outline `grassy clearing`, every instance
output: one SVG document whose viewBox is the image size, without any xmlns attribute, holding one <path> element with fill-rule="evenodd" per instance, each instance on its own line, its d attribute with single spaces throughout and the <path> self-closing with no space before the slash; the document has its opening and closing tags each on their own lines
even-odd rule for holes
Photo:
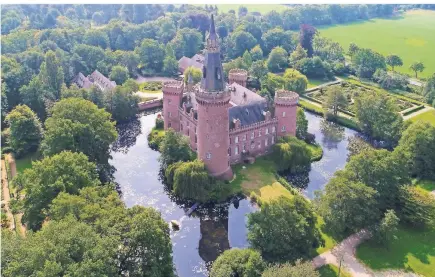
<svg viewBox="0 0 435 277">
<path fill-rule="evenodd" d="M 253 191 L 258 194 L 260 193 L 260 188 L 277 182 L 275 165 L 274 162 L 267 157 L 260 157 L 252 164 L 238 164 L 232 168 L 236 176 L 232 183 L 236 186 L 240 186 L 244 194 L 249 195 Z"/>
<path fill-rule="evenodd" d="M 375 270 L 398 269 L 409 271 L 425 276 L 434 276 L 435 260 L 435 228 L 428 230 L 417 230 L 404 226 L 400 226 L 397 235 L 398 239 L 391 243 L 388 248 L 381 247 L 376 243 L 372 241 L 363 242 L 357 249 L 356 254 L 359 259 L 371 268 Z"/>
<path fill-rule="evenodd" d="M 309 80 L 308 78 L 308 83 L 307 88 L 309 89 L 323 84 L 328 82 L 330 81 L 326 81 L 323 79 L 318 79 L 310 78 Z"/>
<path fill-rule="evenodd" d="M 274 11 L 280 12 L 282 11 L 289 8 L 289 7 L 284 5 L 278 4 L 253 4 L 255 5 L 249 4 L 217 4 L 219 14 L 223 12 L 226 13 L 230 10 L 234 10 L 237 14 L 239 6 L 243 6 L 247 7 L 249 13 L 250 12 L 259 12 L 262 14 L 269 13 L 267 12 Z M 203 3 L 202 5 L 197 5 L 204 7 Z"/>
<path fill-rule="evenodd" d="M 317 144 L 307 144 L 307 146 L 311 153 L 311 161 L 319 161 L 323 156 L 323 150 L 321 146 Z"/>
<path fill-rule="evenodd" d="M 339 269 L 337 266 L 330 264 L 326 264 L 328 265 L 323 266 L 318 270 L 320 274 L 321 277 L 335 277 L 339 276 L 338 273 Z M 351 277 L 351 275 L 344 270 L 342 266 L 340 273 L 340 277 Z"/>
<path fill-rule="evenodd" d="M 428 122 L 432 125 L 435 126 L 435 109 L 433 110 L 432 110 L 422 113 L 410 118 L 410 120 L 415 121 L 421 120 L 422 121 Z"/>
<path fill-rule="evenodd" d="M 435 70 L 435 59 L 427 59 L 433 55 L 433 49 L 435 49 L 435 36 L 427 34 L 435 33 L 435 11 L 423 10 L 416 10 L 405 13 L 403 17 L 392 19 L 376 19 L 344 25 L 337 25 L 320 28 L 321 35 L 328 37 L 340 43 L 346 51 L 352 41 L 361 47 L 370 48 L 384 55 L 392 54 L 393 53 L 399 55 L 403 60 L 404 65 L 394 69 L 400 72 L 414 75 L 409 69 L 410 64 L 415 61 L 422 61 L 425 65 L 426 69 L 417 76 L 422 77 L 429 77 Z"/>
<path fill-rule="evenodd" d="M 337 243 L 337 241 L 333 238 L 327 234 L 323 232 L 324 227 L 325 223 L 322 217 L 318 216 L 317 217 L 317 221 L 316 226 L 321 233 L 321 236 L 324 241 L 324 246 L 317 248 L 316 251 L 313 256 L 315 256 L 323 253 L 333 248 Z"/>
<path fill-rule="evenodd" d="M 26 156 L 15 160 L 17 173 L 21 173 L 22 172 L 26 169 L 28 169 L 32 167 L 32 161 L 34 161 L 38 160 L 39 156 L 39 153 L 33 153 L 31 154 Z"/>
<path fill-rule="evenodd" d="M 429 192 L 431 192 L 435 190 L 435 181 L 429 180 L 417 180 L 415 183 L 415 185 Z"/>
</svg>

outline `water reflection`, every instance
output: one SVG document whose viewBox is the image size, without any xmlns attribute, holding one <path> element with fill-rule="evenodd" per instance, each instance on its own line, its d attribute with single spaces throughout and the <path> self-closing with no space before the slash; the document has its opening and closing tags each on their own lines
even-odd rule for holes
<svg viewBox="0 0 435 277">
<path fill-rule="evenodd" d="M 117 152 L 121 152 L 125 154 L 127 154 L 129 148 L 133 146 L 136 142 L 137 137 L 141 134 L 141 123 L 139 119 L 138 118 L 134 118 L 134 119 L 126 123 L 119 125 L 117 129 L 118 133 L 118 138 L 116 142 L 112 145 L 112 151 Z"/>
<path fill-rule="evenodd" d="M 338 147 L 338 145 L 345 137 L 345 128 L 332 122 L 324 120 L 322 120 L 320 124 L 320 128 L 322 135 L 323 133 L 322 142 L 322 146 L 327 149 L 330 150 Z"/>
</svg>

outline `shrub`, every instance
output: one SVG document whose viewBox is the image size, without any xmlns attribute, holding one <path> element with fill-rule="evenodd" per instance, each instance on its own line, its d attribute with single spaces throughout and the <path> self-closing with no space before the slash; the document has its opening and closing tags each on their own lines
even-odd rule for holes
<svg viewBox="0 0 435 277">
<path fill-rule="evenodd" d="M 163 129 L 164 127 L 164 120 L 161 118 L 156 118 L 155 124 L 155 128 L 158 129 Z"/>
<path fill-rule="evenodd" d="M 311 156 L 311 152 L 303 141 L 299 140 L 295 137 L 284 137 L 276 144 L 272 148 L 273 152 L 272 154 L 272 158 L 275 162 L 277 166 L 277 171 L 288 171 L 291 173 L 295 173 L 303 171 L 310 165 Z"/>
<path fill-rule="evenodd" d="M 401 202 L 400 217 L 405 223 L 414 227 L 418 227 L 423 228 L 429 226 L 433 226 L 435 219 L 435 200 L 430 193 L 419 188 L 411 186 L 401 188 L 400 198 Z"/>
</svg>

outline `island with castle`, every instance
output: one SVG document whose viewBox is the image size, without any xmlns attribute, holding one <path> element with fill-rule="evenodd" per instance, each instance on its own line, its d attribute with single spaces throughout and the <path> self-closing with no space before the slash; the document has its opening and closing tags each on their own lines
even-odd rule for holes
<svg viewBox="0 0 435 277">
<path fill-rule="evenodd" d="M 163 117 L 165 130 L 170 128 L 188 137 L 191 149 L 197 152 L 198 158 L 204 162 L 210 175 L 222 179 L 229 180 L 234 176 L 230 164 L 236 164 L 268 153 L 280 137 L 287 136 L 295 136 L 296 130 L 296 117 L 299 95 L 295 92 L 284 90 L 276 90 L 273 107 L 269 107 L 266 99 L 247 88 L 247 71 L 242 69 L 233 69 L 229 71 L 227 84 L 224 79 L 220 51 L 219 38 L 215 30 L 214 21 L 212 17 L 205 48 L 201 82 L 195 85 L 190 74 L 186 84 L 180 80 L 163 83 Z"/>
</svg>

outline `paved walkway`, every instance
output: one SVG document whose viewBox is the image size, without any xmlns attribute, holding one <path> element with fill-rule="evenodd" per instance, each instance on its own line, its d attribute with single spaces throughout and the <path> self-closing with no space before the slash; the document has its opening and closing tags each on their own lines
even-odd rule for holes
<svg viewBox="0 0 435 277">
<path fill-rule="evenodd" d="M 372 271 L 365 266 L 357 260 L 355 256 L 355 252 L 358 245 L 367 239 L 371 236 L 370 232 L 366 230 L 363 230 L 359 232 L 350 236 L 344 240 L 338 245 L 329 251 L 325 252 L 318 256 L 313 259 L 313 265 L 317 268 L 327 264 L 332 264 L 338 267 L 340 262 L 340 257 L 342 260 L 342 268 L 350 274 L 355 277 L 369 277 L 374 276 Z"/>
<path fill-rule="evenodd" d="M 5 205 L 5 209 L 9 224 L 9 229 L 14 230 L 15 228 L 15 224 L 12 212 L 11 211 L 9 206 L 10 198 L 10 194 L 8 182 L 7 178 L 7 174 L 5 160 L 1 160 L 1 178 L 2 188 L 3 198 L 2 205 L 3 203 Z"/>
<path fill-rule="evenodd" d="M 434 109 L 434 108 L 429 106 L 425 106 L 425 108 L 418 111 L 410 114 L 406 116 L 403 116 L 403 119 L 406 120 L 407 120 L 418 115 Z"/>
</svg>

